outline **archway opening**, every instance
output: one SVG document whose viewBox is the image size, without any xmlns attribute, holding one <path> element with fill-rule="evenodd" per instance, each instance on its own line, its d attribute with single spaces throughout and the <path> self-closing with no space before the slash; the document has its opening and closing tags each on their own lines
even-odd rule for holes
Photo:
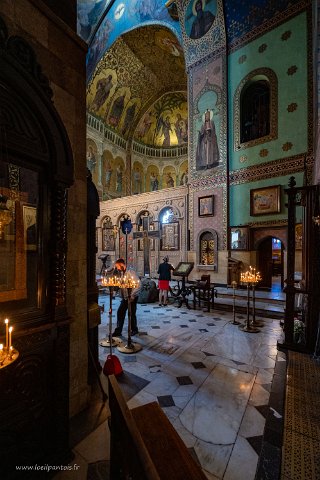
<svg viewBox="0 0 320 480">
<path fill-rule="evenodd" d="M 260 271 L 262 278 L 261 282 L 259 283 L 259 287 L 266 289 L 275 293 L 281 292 L 283 288 L 284 260 L 284 256 L 283 252 L 284 248 L 282 241 L 276 237 L 268 236 L 261 241 L 258 247 L 257 254 L 257 258 L 258 270 Z"/>
</svg>

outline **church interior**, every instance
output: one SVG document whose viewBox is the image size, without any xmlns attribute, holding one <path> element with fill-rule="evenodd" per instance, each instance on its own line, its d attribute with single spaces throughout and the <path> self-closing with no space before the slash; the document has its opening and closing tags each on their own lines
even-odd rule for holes
<svg viewBox="0 0 320 480">
<path fill-rule="evenodd" d="M 59 480 L 138 479 L 206 480 L 320 479 L 320 402 L 320 146 L 319 83 L 320 5 L 316 0 L 68 0 L 1 0 L 0 5 L 0 297 L 0 477 L 8 480 L 43 478 Z M 130 299 L 123 335 L 112 339 L 118 308 L 138 283 L 140 290 L 137 306 L 137 329 L 131 332 Z M 167 304 L 158 299 L 159 265 L 166 259 L 173 265 Z M 113 268 L 118 257 L 125 260 L 128 283 L 114 283 Z M 104 372 L 105 361 L 117 358 L 121 372 Z"/>
</svg>

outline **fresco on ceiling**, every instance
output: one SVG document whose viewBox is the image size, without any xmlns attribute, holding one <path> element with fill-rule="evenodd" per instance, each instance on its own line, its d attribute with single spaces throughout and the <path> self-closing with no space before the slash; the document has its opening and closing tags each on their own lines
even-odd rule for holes
<svg viewBox="0 0 320 480">
<path fill-rule="evenodd" d="M 82 37 L 83 40 L 88 41 L 94 32 L 97 25 L 102 15 L 106 8 L 110 3 L 111 0 L 78 0 L 77 5 L 77 31 L 78 35 Z"/>
<path fill-rule="evenodd" d="M 137 194 L 142 193 L 145 191 L 143 183 L 144 176 L 143 167 L 141 163 L 139 162 L 134 162 L 132 168 L 132 194 Z"/>
<path fill-rule="evenodd" d="M 106 49 L 111 32 L 113 32 L 114 26 L 110 21 L 108 17 L 106 17 L 101 24 L 91 43 L 89 48 L 86 59 L 86 70 L 87 78 L 90 78 L 95 68 L 98 61 Z"/>
<path fill-rule="evenodd" d="M 116 2 L 112 5 L 89 47 L 87 58 L 87 78 L 90 78 L 98 61 L 102 56 L 104 52 L 108 50 L 118 37 L 134 28 L 150 22 L 158 22 L 163 24 L 174 30 L 180 39 L 182 38 L 179 23 L 171 18 L 163 0 L 125 0 Z"/>
<path fill-rule="evenodd" d="M 186 10 L 185 19 L 185 30 L 188 36 L 192 39 L 199 39 L 207 33 L 211 27 L 215 19 L 217 10 L 217 0 L 191 0 Z"/>
<path fill-rule="evenodd" d="M 218 166 L 220 159 L 218 139 L 219 139 L 219 130 L 220 116 L 216 105 L 217 103 L 217 94 L 213 91 L 206 91 L 200 98 L 198 102 L 198 110 L 199 114 L 196 119 L 196 123 L 195 127 L 196 137 L 195 141 L 196 149 L 195 155 L 196 161 L 196 170 L 203 170 L 212 168 Z"/>
<path fill-rule="evenodd" d="M 280 14 L 285 11 L 288 7 L 292 8 L 296 5 L 300 3 L 300 0 L 277 0 L 276 2 L 269 0 L 250 1 L 246 0 L 238 0 L 235 7 L 234 2 L 224 2 L 226 28 L 228 43 L 232 43 L 233 42 L 275 16 L 275 4 L 276 6 L 276 14 L 278 18 L 281 18 Z"/>
<path fill-rule="evenodd" d="M 187 121 L 188 115 L 186 94 L 182 92 L 173 92 L 162 96 L 143 116 L 138 125 L 134 135 L 135 139 L 143 143 L 148 145 L 168 147 L 187 144 L 188 140 L 188 125 Z"/>
<path fill-rule="evenodd" d="M 119 157 L 114 158 L 110 151 L 104 151 L 102 158 L 102 162 L 101 181 L 103 189 L 103 200 L 111 199 L 115 198 L 120 197 L 126 194 L 125 189 L 124 179 L 125 165 L 124 161 Z"/>
</svg>

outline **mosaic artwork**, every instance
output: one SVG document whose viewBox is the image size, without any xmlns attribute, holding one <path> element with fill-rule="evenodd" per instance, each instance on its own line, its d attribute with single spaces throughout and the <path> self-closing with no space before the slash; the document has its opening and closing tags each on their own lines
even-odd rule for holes
<svg viewBox="0 0 320 480">
<path fill-rule="evenodd" d="M 176 92 L 164 95 L 146 112 L 139 123 L 137 128 L 134 134 L 134 138 L 143 143 L 149 145 L 168 147 L 187 144 L 188 140 L 188 122 L 187 99 L 186 93 Z"/>
<path fill-rule="evenodd" d="M 196 40 L 204 36 L 208 32 L 212 25 L 215 19 L 217 10 L 217 4 L 216 0 L 192 0 L 189 4 L 186 11 L 185 22 L 185 30 L 188 36 L 192 39 Z"/>
<path fill-rule="evenodd" d="M 111 0 L 78 0 L 77 5 L 77 33 L 81 36 L 84 41 L 89 41 L 90 37 L 94 34 L 95 29 L 103 13 L 108 5 L 110 4 Z"/>
<path fill-rule="evenodd" d="M 160 146 L 170 146 L 187 144 L 187 81 L 184 62 L 183 52 L 177 38 L 167 29 L 157 26 L 148 26 L 128 33 L 116 41 L 100 61 L 87 87 L 87 105 L 88 111 L 98 117 L 119 134 L 125 138 L 136 129 L 135 138 L 145 144 Z M 141 114 L 141 107 L 149 103 L 151 99 L 160 98 L 146 112 Z M 161 96 L 164 89 L 171 92 L 165 96 Z M 138 127 L 136 122 L 141 118 Z"/>
<path fill-rule="evenodd" d="M 172 19 L 162 0 L 124 0 L 120 2 L 114 2 L 108 11 L 90 45 L 87 57 L 87 76 L 89 79 L 94 70 L 97 63 L 103 55 L 120 36 L 129 31 L 146 23 L 154 22 L 161 23 L 171 29 L 181 38 L 179 23 Z M 78 29 L 83 30 L 82 24 L 86 23 L 87 27 L 84 36 L 93 30 L 93 25 L 91 25 L 90 15 L 84 5 L 78 12 L 78 19 L 80 17 L 82 23 L 78 20 Z M 103 1 L 97 1 L 94 8 L 98 11 L 103 10 L 101 4 L 108 4 L 111 2 L 107 0 L 107 2 Z M 97 16 L 92 14 L 92 21 L 93 23 Z"/>
</svg>

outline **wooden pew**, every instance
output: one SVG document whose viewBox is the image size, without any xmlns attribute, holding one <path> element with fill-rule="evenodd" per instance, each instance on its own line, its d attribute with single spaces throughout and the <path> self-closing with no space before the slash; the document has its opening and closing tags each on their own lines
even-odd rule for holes
<svg viewBox="0 0 320 480">
<path fill-rule="evenodd" d="M 200 466 L 193 458 L 185 445 L 158 404 L 154 402 L 129 410 L 114 374 L 108 377 L 109 383 L 109 405 L 111 416 L 109 424 L 111 436 L 110 447 L 110 479 L 115 480 L 124 480 L 129 478 L 133 480 L 208 480 Z"/>
</svg>

